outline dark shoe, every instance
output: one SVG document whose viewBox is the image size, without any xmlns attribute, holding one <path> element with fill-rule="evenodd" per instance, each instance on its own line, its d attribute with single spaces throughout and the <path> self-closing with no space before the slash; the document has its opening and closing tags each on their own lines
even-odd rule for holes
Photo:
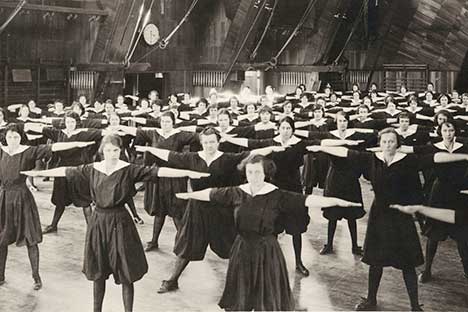
<svg viewBox="0 0 468 312">
<path fill-rule="evenodd" d="M 151 242 L 147 242 L 147 244 L 145 248 L 146 253 L 147 252 L 158 249 L 159 247 L 157 242 L 153 242 L 149 241 Z"/>
<path fill-rule="evenodd" d="M 48 225 L 48 227 L 47 225 L 43 231 L 43 234 L 46 234 L 53 233 L 57 232 L 57 227 L 52 225 Z"/>
<path fill-rule="evenodd" d="M 355 307 L 355 311 L 375 311 L 377 306 L 376 303 L 377 302 L 372 302 L 370 301 L 366 298 L 361 297 L 361 301 Z"/>
<path fill-rule="evenodd" d="M 320 255 L 324 255 L 333 253 L 333 246 L 331 246 L 327 244 L 328 245 L 324 245 L 324 247 L 319 251 Z"/>
<path fill-rule="evenodd" d="M 422 308 L 422 306 L 424 305 L 420 304 L 419 305 L 411 307 L 411 311 L 424 311 Z"/>
<path fill-rule="evenodd" d="M 431 272 L 423 271 L 419 276 L 419 282 L 422 283 L 427 283 L 432 280 Z"/>
<path fill-rule="evenodd" d="M 363 252 L 362 247 L 358 246 L 357 247 L 353 247 L 352 250 L 352 254 L 360 256 L 362 256 Z"/>
<path fill-rule="evenodd" d="M 34 278 L 34 282 L 33 287 L 34 290 L 38 290 L 42 288 L 42 282 L 40 277 L 36 277 L 38 278 Z"/>
<path fill-rule="evenodd" d="M 301 263 L 301 264 L 296 265 L 296 272 L 297 272 L 305 276 L 309 276 L 309 274 L 310 274 L 308 269 Z"/>
<path fill-rule="evenodd" d="M 163 280 L 161 286 L 157 292 L 158 293 L 165 293 L 177 290 L 178 288 L 178 284 L 177 280 Z"/>
</svg>

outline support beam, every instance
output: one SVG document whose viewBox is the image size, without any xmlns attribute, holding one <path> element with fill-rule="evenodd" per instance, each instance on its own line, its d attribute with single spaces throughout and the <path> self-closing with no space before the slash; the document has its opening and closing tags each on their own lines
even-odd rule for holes
<svg viewBox="0 0 468 312">
<path fill-rule="evenodd" d="M 71 14 L 88 15 L 103 16 L 108 16 L 108 12 L 106 10 L 92 9 L 77 8 L 58 6 L 49 5 L 45 5 L 25 4 L 23 10 L 37 11 L 48 12 L 60 13 Z M 14 9 L 18 4 L 13 2 L 0 1 L 0 8 L 9 8 Z"/>
<path fill-rule="evenodd" d="M 270 70 L 274 71 L 285 72 L 285 71 L 298 72 L 341 72 L 345 70 L 345 65 L 278 65 L 274 68 Z M 264 70 L 270 67 L 265 63 L 237 63 L 233 68 L 233 70 Z M 224 71 L 228 63 L 218 63 L 216 64 L 195 64 L 193 70 L 196 71 L 198 70 L 203 71 Z"/>
</svg>

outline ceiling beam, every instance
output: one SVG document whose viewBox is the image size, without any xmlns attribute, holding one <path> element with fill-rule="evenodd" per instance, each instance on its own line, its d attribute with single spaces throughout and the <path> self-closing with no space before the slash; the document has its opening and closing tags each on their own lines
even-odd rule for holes
<svg viewBox="0 0 468 312">
<path fill-rule="evenodd" d="M 91 9 L 77 8 L 58 6 L 49 5 L 45 5 L 25 4 L 23 10 L 37 11 L 48 12 L 60 13 L 71 14 L 88 15 L 103 16 L 107 16 L 108 14 L 107 10 Z M 9 8 L 14 9 L 18 4 L 13 2 L 0 1 L 0 8 Z"/>
<path fill-rule="evenodd" d="M 283 64 L 285 65 L 277 65 L 275 68 L 271 69 L 273 71 L 291 71 L 298 72 L 342 72 L 346 70 L 346 66 L 342 65 L 291 65 Z M 270 70 L 270 68 L 267 63 L 236 63 L 233 68 L 233 70 Z M 199 70 L 202 71 L 225 71 L 225 69 L 228 64 L 226 63 L 218 63 L 214 64 L 194 64 L 193 69 L 195 71 Z"/>
</svg>

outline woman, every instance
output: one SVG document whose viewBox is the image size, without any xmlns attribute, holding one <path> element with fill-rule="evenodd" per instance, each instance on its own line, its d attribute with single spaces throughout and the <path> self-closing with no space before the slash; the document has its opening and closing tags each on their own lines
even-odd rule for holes
<svg viewBox="0 0 468 312">
<path fill-rule="evenodd" d="M 34 289 L 38 290 L 42 287 L 42 283 L 39 273 L 39 252 L 38 245 L 42 240 L 41 226 L 37 207 L 33 196 L 26 184 L 26 176 L 21 175 L 21 171 L 26 170 L 32 170 L 35 166 L 36 160 L 50 156 L 51 152 L 84 147 L 95 142 L 76 142 L 58 143 L 51 145 L 43 145 L 33 146 L 21 145 L 24 134 L 19 124 L 11 124 L 7 126 L 5 135 L 6 145 L 1 147 L 0 152 L 0 174 L 1 178 L 0 187 L 0 285 L 5 284 L 5 268 L 8 250 L 8 245 L 15 243 L 18 246 L 27 246 L 34 282 Z"/>
<path fill-rule="evenodd" d="M 156 180 L 160 177 L 188 177 L 196 179 L 209 175 L 192 171 L 155 167 L 156 166 L 147 167 L 130 164 L 119 159 L 121 153 L 122 141 L 118 135 L 109 135 L 103 138 L 99 151 L 105 156 L 103 161 L 76 167 L 63 167 L 41 171 L 27 171 L 22 173 L 33 176 L 63 177 L 70 181 L 75 187 L 72 191 L 80 193 L 84 196 L 89 196 L 96 205 L 89 223 L 86 234 L 83 271 L 87 278 L 94 282 L 94 312 L 101 312 L 107 279 L 112 274 L 116 284 L 122 284 L 122 292 L 125 311 L 132 311 L 133 307 L 134 288 L 133 283 L 141 279 L 148 270 L 148 266 L 137 230 L 129 214 L 124 206 L 135 193 L 135 183 L 141 181 Z M 80 188 L 83 183 L 88 184 L 86 188 Z"/>
<path fill-rule="evenodd" d="M 232 215 L 223 214 L 215 205 L 189 201 L 186 207 L 177 233 L 174 252 L 177 256 L 174 268 L 169 279 L 163 281 L 158 293 L 164 293 L 178 289 L 178 279 L 190 261 L 203 261 L 208 245 L 221 259 L 227 259 L 235 237 L 235 232 Z M 196 191 L 211 187 L 222 187 L 236 185 L 237 179 L 236 169 L 241 160 L 251 153 L 258 154 L 266 154 L 285 149 L 280 147 L 271 147 L 240 153 L 224 153 L 219 150 L 220 135 L 214 128 L 208 127 L 199 134 L 202 151 L 196 153 L 188 152 L 180 153 L 161 148 L 137 146 L 137 151 L 147 151 L 166 162 L 172 167 L 188 169 L 210 173 L 211 177 L 197 181 L 190 181 L 192 190 Z"/>
<path fill-rule="evenodd" d="M 79 116 L 76 112 L 68 111 L 63 119 L 65 126 L 63 130 L 32 123 L 25 124 L 25 131 L 32 131 L 41 133 L 47 138 L 54 142 L 85 141 L 91 141 L 95 142 L 100 140 L 102 136 L 101 130 L 79 128 L 81 121 Z M 43 234 L 57 232 L 57 226 L 65 210 L 65 207 L 73 204 L 79 207 L 83 207 L 83 211 L 86 221 L 91 214 L 90 202 L 82 202 L 79 198 L 73 198 L 72 194 L 69 192 L 66 180 L 62 178 L 54 179 L 53 190 L 51 200 L 55 207 L 52 223 L 45 228 Z M 56 166 L 74 166 L 92 162 L 91 156 L 95 154 L 95 150 L 85 149 L 83 150 L 70 150 L 57 153 L 58 158 Z"/>
<path fill-rule="evenodd" d="M 249 155 L 238 167 L 247 177 L 247 184 L 231 187 L 208 189 L 190 193 L 176 194 L 179 198 L 213 202 L 226 211 L 234 215 L 235 225 L 237 236 L 232 247 L 223 295 L 219 303 L 221 308 L 231 311 L 259 311 L 268 310 L 277 311 L 294 310 L 294 299 L 290 288 L 287 269 L 284 257 L 277 240 L 278 226 L 284 216 L 300 219 L 307 217 L 307 208 L 337 206 L 348 206 L 361 205 L 334 198 L 323 197 L 312 195 L 307 196 L 283 190 L 267 182 L 271 178 L 275 175 L 276 167 L 272 161 L 260 155 Z"/>
<path fill-rule="evenodd" d="M 187 179 L 183 178 L 177 179 L 168 179 L 162 178 L 157 181 L 149 181 L 145 182 L 144 204 L 144 209 L 150 216 L 154 216 L 153 233 L 151 241 L 147 242 L 145 251 L 151 251 L 159 248 L 158 242 L 161 231 L 167 216 L 171 217 L 177 229 L 180 228 L 180 221 L 183 215 L 185 203 L 173 195 L 178 192 L 185 192 L 187 189 Z M 197 135 L 195 134 L 174 129 L 175 117 L 172 112 L 164 112 L 160 119 L 161 129 L 156 129 L 146 130 L 129 127 L 121 126 L 121 130 L 135 137 L 135 145 L 143 145 L 147 144 L 153 147 L 162 148 L 178 152 L 182 152 L 185 146 L 193 144 L 197 142 Z M 166 162 L 146 152 L 144 160 L 145 165 L 169 166 Z"/>
<path fill-rule="evenodd" d="M 384 267 L 390 266 L 402 270 L 405 283 L 413 311 L 421 311 L 418 296 L 418 285 L 415 267 L 425 263 L 415 225 L 412 217 L 401 213 L 389 207 L 390 204 L 412 204 L 413 196 L 406 191 L 412 188 L 412 176 L 423 167 L 431 166 L 435 163 L 450 162 L 468 160 L 468 155 L 442 153 L 430 154 L 423 156 L 407 155 L 397 151 L 400 146 L 400 139 L 394 128 L 386 128 L 379 133 L 378 140 L 382 151 L 375 153 L 351 151 L 343 147 L 335 147 L 313 146 L 308 148 L 313 151 L 321 151 L 337 157 L 346 158 L 357 167 L 372 184 L 375 195 L 370 211 L 364 246 L 362 261 L 369 265 L 368 294 L 355 308 L 359 311 L 365 311 L 376 310 L 377 300 L 377 293 Z"/>
<path fill-rule="evenodd" d="M 284 152 L 276 153 L 271 156 L 278 170 L 274 176 L 272 182 L 280 188 L 293 192 L 302 193 L 303 187 L 301 181 L 300 167 L 303 165 L 304 155 L 306 152 L 306 146 L 309 142 L 300 139 L 293 135 L 295 130 L 294 121 L 289 117 L 285 117 L 279 121 L 279 135 L 271 139 L 257 140 L 249 140 L 245 138 L 240 138 L 226 137 L 227 141 L 250 149 L 271 146 L 277 146 L 288 147 Z M 284 230 L 293 237 L 293 245 L 295 254 L 296 266 L 296 271 L 308 277 L 309 271 L 303 264 L 301 255 L 302 247 L 302 233 L 306 232 L 309 221 L 308 215 L 299 222 L 286 218 L 283 221 Z"/>
</svg>

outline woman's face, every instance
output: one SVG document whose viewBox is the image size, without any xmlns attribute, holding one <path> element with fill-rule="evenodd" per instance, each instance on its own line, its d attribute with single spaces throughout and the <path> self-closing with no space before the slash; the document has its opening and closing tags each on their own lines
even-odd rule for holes
<svg viewBox="0 0 468 312">
<path fill-rule="evenodd" d="M 265 94 L 269 95 L 273 94 L 273 90 L 271 86 L 269 84 L 265 89 Z"/>
<path fill-rule="evenodd" d="M 247 114 L 253 114 L 255 113 L 255 109 L 256 109 L 254 105 L 248 105 L 246 109 Z"/>
<path fill-rule="evenodd" d="M 31 100 L 28 102 L 28 107 L 31 109 L 36 107 L 36 105 L 35 101 Z"/>
<path fill-rule="evenodd" d="M 121 105 L 124 104 L 124 97 L 120 95 L 117 97 L 117 104 Z"/>
<path fill-rule="evenodd" d="M 115 110 L 114 106 L 110 103 L 106 103 L 108 104 L 105 104 L 105 111 L 108 113 L 114 112 Z"/>
<path fill-rule="evenodd" d="M 404 94 L 408 91 L 407 90 L 405 86 L 401 86 L 400 89 L 400 93 Z"/>
<path fill-rule="evenodd" d="M 72 111 L 76 112 L 79 116 L 81 116 L 83 112 L 80 106 L 76 105 L 74 105 Z"/>
<path fill-rule="evenodd" d="M 448 121 L 448 116 L 447 116 L 443 114 L 439 114 L 437 117 L 437 124 L 440 125 L 443 123 Z"/>
<path fill-rule="evenodd" d="M 149 102 L 146 100 L 142 100 L 140 103 L 141 110 L 142 109 L 148 109 L 149 107 Z"/>
<path fill-rule="evenodd" d="M 59 102 L 56 102 L 54 105 L 55 111 L 63 111 L 63 103 Z"/>
<path fill-rule="evenodd" d="M 427 91 L 429 91 L 433 92 L 434 91 L 434 87 L 433 84 L 428 84 L 427 87 Z"/>
<path fill-rule="evenodd" d="M 115 127 L 120 125 L 120 119 L 118 115 L 114 114 L 110 116 L 109 121 L 109 125 Z"/>
<path fill-rule="evenodd" d="M 381 136 L 380 141 L 380 146 L 383 152 L 390 153 L 395 153 L 398 147 L 398 143 L 396 135 L 393 133 L 386 133 Z"/>
<path fill-rule="evenodd" d="M 297 87 L 295 91 L 295 95 L 299 97 L 300 97 L 301 94 L 302 96 L 303 90 L 303 89 L 299 87 Z"/>
<path fill-rule="evenodd" d="M 447 97 L 446 96 L 442 96 L 440 99 L 440 103 L 443 107 L 444 106 L 448 105 L 449 102 Z"/>
<path fill-rule="evenodd" d="M 219 142 L 217 137 L 215 134 L 212 134 L 208 135 L 201 135 L 200 140 L 202 147 L 204 152 L 208 154 L 213 154 L 217 151 L 219 146 Z"/>
<path fill-rule="evenodd" d="M 346 116 L 341 115 L 337 115 L 337 121 L 336 119 L 337 129 L 343 131 L 347 129 L 348 127 L 348 120 L 344 117 Z"/>
<path fill-rule="evenodd" d="M 230 107 L 233 109 L 237 109 L 238 107 L 238 100 L 234 98 L 230 99 Z"/>
<path fill-rule="evenodd" d="M 29 116 L 29 108 L 25 106 L 23 106 L 20 108 L 19 115 L 19 116 L 25 118 Z"/>
<path fill-rule="evenodd" d="M 113 143 L 108 143 L 104 145 L 103 150 L 102 148 L 104 158 L 106 161 L 113 160 L 117 160 L 120 158 L 121 148 L 112 144 Z"/>
<path fill-rule="evenodd" d="M 353 95 L 353 100 L 357 101 L 358 100 L 360 99 L 360 94 L 358 92 L 354 92 Z"/>
<path fill-rule="evenodd" d="M 204 102 L 199 102 L 198 107 L 199 111 L 205 111 L 206 109 L 206 103 Z"/>
<path fill-rule="evenodd" d="M 405 131 L 409 128 L 410 124 L 410 119 L 408 118 L 399 118 L 399 124 L 400 130 L 401 128 L 404 132 Z"/>
<path fill-rule="evenodd" d="M 417 107 L 418 105 L 417 101 L 414 99 L 413 99 L 409 102 L 409 106 L 413 108 Z"/>
<path fill-rule="evenodd" d="M 369 110 L 365 108 L 359 108 L 358 113 L 361 117 L 363 117 L 367 116 L 367 115 L 369 112 Z"/>
<path fill-rule="evenodd" d="M 372 104 L 372 103 L 371 99 L 370 99 L 366 97 L 365 99 L 364 97 L 363 104 L 364 104 L 368 106 L 371 106 Z"/>
<path fill-rule="evenodd" d="M 355 92 L 355 91 L 359 91 L 359 86 L 355 84 L 352 86 L 352 91 Z"/>
<path fill-rule="evenodd" d="M 371 91 L 377 91 L 377 85 L 375 84 L 371 84 Z"/>
<path fill-rule="evenodd" d="M 292 104 L 290 103 L 288 103 L 283 106 L 283 110 L 285 114 L 290 114 L 292 111 Z"/>
<path fill-rule="evenodd" d="M 427 101 L 431 101 L 433 100 L 433 96 L 431 92 L 427 92 L 425 95 L 426 102 Z"/>
<path fill-rule="evenodd" d="M 317 109 L 313 111 L 314 119 L 319 120 L 323 118 L 323 111 L 321 109 Z"/>
<path fill-rule="evenodd" d="M 226 128 L 230 126 L 230 120 L 228 115 L 224 114 L 219 114 L 218 117 L 217 122 L 218 120 L 218 125 L 222 128 Z"/>
<path fill-rule="evenodd" d="M 338 99 L 336 94 L 331 94 L 330 97 L 330 101 L 334 103 L 337 102 Z"/>
<path fill-rule="evenodd" d="M 94 103 L 94 106 L 95 110 L 99 111 L 103 109 L 104 106 L 101 102 L 97 101 Z"/>
<path fill-rule="evenodd" d="M 292 127 L 291 126 L 288 122 L 284 121 L 280 124 L 279 129 L 279 133 L 283 139 L 288 139 L 292 137 L 293 131 Z"/>
<path fill-rule="evenodd" d="M 87 101 L 85 96 L 80 96 L 78 101 L 83 105 L 85 105 Z"/>
<path fill-rule="evenodd" d="M 442 137 L 445 142 L 453 142 L 455 137 L 455 130 L 453 126 L 454 125 L 444 124 L 441 128 L 441 133 Z"/>
<path fill-rule="evenodd" d="M 260 115 L 261 122 L 265 123 L 269 122 L 271 118 L 271 114 L 268 112 L 262 112 Z"/>
<path fill-rule="evenodd" d="M 170 101 L 173 103 L 177 103 L 177 97 L 175 95 L 171 95 L 170 97 Z"/>
<path fill-rule="evenodd" d="M 395 103 L 390 101 L 390 102 L 387 103 L 387 109 L 391 110 L 392 111 L 396 109 L 396 107 Z"/>
<path fill-rule="evenodd" d="M 259 163 L 255 163 L 251 164 L 251 163 L 247 164 L 245 168 L 246 178 L 248 182 L 249 183 L 253 185 L 261 185 L 265 180 L 265 175 L 263 167 L 263 165 L 260 161 Z"/>
<path fill-rule="evenodd" d="M 209 110 L 209 115 L 213 117 L 217 117 L 218 109 L 217 107 L 211 107 Z"/>
<path fill-rule="evenodd" d="M 14 148 L 19 146 L 21 141 L 21 137 L 20 134 L 14 131 L 8 131 L 5 136 L 6 142 L 9 147 L 13 147 Z"/>
<path fill-rule="evenodd" d="M 168 116 L 162 116 L 160 121 L 161 127 L 161 129 L 166 132 L 167 131 L 171 131 L 173 128 L 173 123 L 172 119 Z"/>
<path fill-rule="evenodd" d="M 452 90 L 452 95 L 451 93 L 452 99 L 456 100 L 454 99 L 459 99 L 459 93 L 458 92 L 454 90 L 453 92 Z"/>
<path fill-rule="evenodd" d="M 157 104 L 153 104 L 152 107 L 153 112 L 159 112 L 161 111 L 161 107 Z"/>
<path fill-rule="evenodd" d="M 76 128 L 76 126 L 77 124 L 75 119 L 70 117 L 66 117 L 65 120 L 65 126 L 66 130 L 70 131 L 74 131 Z"/>
<path fill-rule="evenodd" d="M 462 102 L 464 105 L 468 105 L 468 96 L 467 95 L 463 95 L 462 98 Z"/>
</svg>

